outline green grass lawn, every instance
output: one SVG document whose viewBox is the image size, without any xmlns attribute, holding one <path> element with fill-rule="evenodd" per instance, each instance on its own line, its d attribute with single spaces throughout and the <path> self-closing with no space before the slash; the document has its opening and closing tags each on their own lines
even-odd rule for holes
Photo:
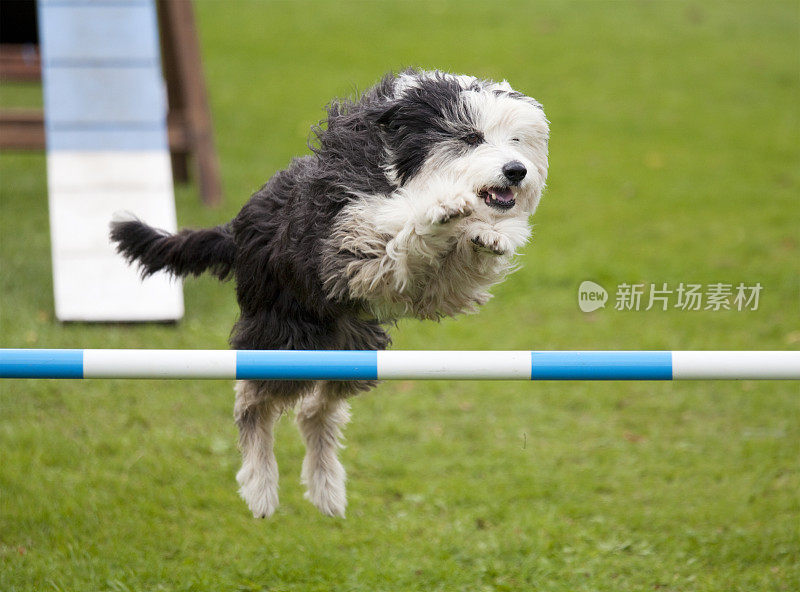
<svg viewBox="0 0 800 592">
<path fill-rule="evenodd" d="M 281 507 L 271 521 L 255 521 L 235 491 L 238 456 L 229 381 L 5 381 L 0 384 L 0 590 L 450 591 L 515 590 L 800 590 L 800 387 L 790 382 L 622 383 L 393 382 L 355 400 L 343 458 L 349 473 L 348 519 L 325 519 L 302 496 L 299 475 L 303 451 L 290 417 L 279 425 L 277 451 L 282 472 Z M 495 297 L 478 315 L 435 323 L 401 322 L 393 334 L 398 349 L 799 349 L 800 333 L 800 9 L 796 2 L 590 2 L 500 3 L 478 2 L 200 2 L 197 12 L 226 195 L 223 208 L 200 207 L 194 187 L 177 188 L 179 222 L 190 226 L 215 225 L 232 217 L 254 189 L 304 149 L 308 131 L 330 98 L 370 86 L 384 71 L 414 64 L 504 79 L 543 102 L 552 126 L 550 183 L 535 221 L 534 240 L 521 257 L 522 269 L 494 291 Z M 0 160 L 0 347 L 222 348 L 237 314 L 232 286 L 202 279 L 185 283 L 186 318 L 177 325 L 60 325 L 53 315 L 44 155 L 6 152 Z M 761 283 L 758 311 L 615 311 L 614 290 L 620 283 Z M 607 308 L 585 315 L 577 307 L 577 286 L 590 278 L 612 292 Z M 3 85 L 0 105 L 37 102 L 38 89 Z"/>
</svg>

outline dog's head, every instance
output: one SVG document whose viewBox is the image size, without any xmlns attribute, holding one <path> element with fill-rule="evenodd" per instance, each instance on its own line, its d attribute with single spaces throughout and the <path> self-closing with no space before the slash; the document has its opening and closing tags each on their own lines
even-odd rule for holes
<svg viewBox="0 0 800 592">
<path fill-rule="evenodd" d="M 549 127 L 542 107 L 537 101 L 515 90 L 505 81 L 499 83 L 468 76 L 425 71 L 410 70 L 397 75 L 391 82 L 391 90 L 376 119 L 385 146 L 387 175 L 396 185 L 427 184 L 434 180 L 445 179 L 466 187 L 484 204 L 499 214 L 517 209 L 531 214 L 536 207 L 546 180 Z"/>
</svg>

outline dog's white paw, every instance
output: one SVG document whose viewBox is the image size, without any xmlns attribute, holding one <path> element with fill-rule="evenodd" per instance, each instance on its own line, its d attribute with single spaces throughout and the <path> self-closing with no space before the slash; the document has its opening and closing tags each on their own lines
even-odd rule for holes
<svg viewBox="0 0 800 592">
<path fill-rule="evenodd" d="M 277 476 L 277 466 L 264 468 L 257 468 L 250 465 L 243 465 L 235 477 L 240 486 L 239 492 L 253 514 L 257 518 L 268 518 L 274 513 L 279 504 Z"/>
<path fill-rule="evenodd" d="M 347 503 L 346 494 L 346 471 L 337 458 L 330 458 L 325 462 L 314 463 L 307 456 L 303 463 L 302 474 L 302 482 L 308 487 L 304 497 L 308 500 L 324 515 L 344 518 Z"/>
<path fill-rule="evenodd" d="M 471 239 L 477 251 L 485 252 L 500 256 L 514 251 L 514 246 L 509 238 L 493 230 L 486 229 L 475 233 Z"/>
<path fill-rule="evenodd" d="M 473 208 L 468 199 L 462 196 L 457 196 L 444 201 L 435 203 L 427 212 L 427 221 L 433 225 L 442 225 L 456 219 L 467 217 L 473 213 Z"/>
</svg>

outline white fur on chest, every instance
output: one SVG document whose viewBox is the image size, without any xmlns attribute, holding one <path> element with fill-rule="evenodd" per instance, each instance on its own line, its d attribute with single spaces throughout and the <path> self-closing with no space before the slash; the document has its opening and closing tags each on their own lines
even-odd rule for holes
<svg viewBox="0 0 800 592">
<path fill-rule="evenodd" d="M 513 257 L 517 249 L 526 243 L 530 236 L 527 213 L 520 208 L 517 212 L 498 215 L 467 189 L 455 190 L 451 180 L 430 181 L 424 190 L 413 184 L 389 196 L 366 196 L 342 210 L 334 229 L 332 239 L 338 249 L 359 255 L 344 267 L 350 298 L 367 302 L 368 313 L 382 320 L 408 316 L 425 319 L 434 319 L 473 311 L 490 298 L 489 289 L 514 269 Z"/>
</svg>

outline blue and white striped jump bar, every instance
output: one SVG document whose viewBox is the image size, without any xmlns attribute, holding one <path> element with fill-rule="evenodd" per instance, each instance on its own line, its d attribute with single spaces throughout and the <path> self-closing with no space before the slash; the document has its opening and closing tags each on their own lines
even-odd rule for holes
<svg viewBox="0 0 800 592">
<path fill-rule="evenodd" d="M 381 379 L 548 380 L 665 380 L 688 379 L 800 379 L 800 351 L 398 351 L 150 350 L 90 349 L 0 349 L 0 378 L 130 378 L 350 380 Z"/>
</svg>

